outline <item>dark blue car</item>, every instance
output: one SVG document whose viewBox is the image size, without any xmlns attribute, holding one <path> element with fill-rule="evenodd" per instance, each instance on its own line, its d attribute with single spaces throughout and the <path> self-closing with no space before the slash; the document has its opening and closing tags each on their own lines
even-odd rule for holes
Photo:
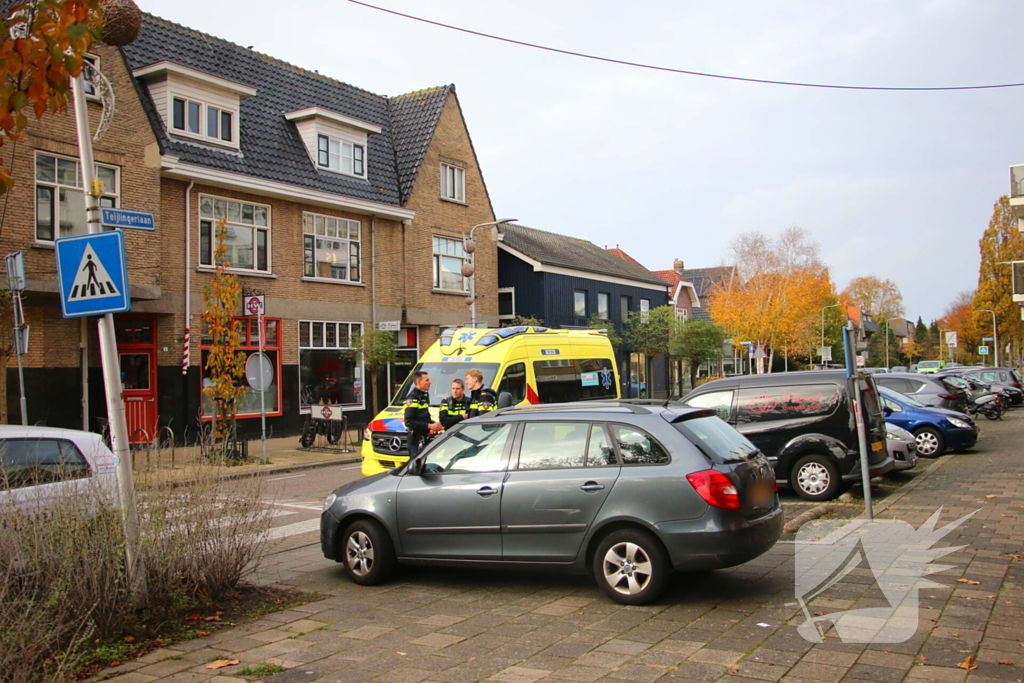
<svg viewBox="0 0 1024 683">
<path fill-rule="evenodd" d="M 883 404 L 883 411 L 886 415 L 885 420 L 911 432 L 916 438 L 919 456 L 933 458 L 943 454 L 947 450 L 970 448 L 977 442 L 979 430 L 972 418 L 965 414 L 948 409 L 926 406 L 912 398 L 880 385 L 879 389 Z"/>
</svg>

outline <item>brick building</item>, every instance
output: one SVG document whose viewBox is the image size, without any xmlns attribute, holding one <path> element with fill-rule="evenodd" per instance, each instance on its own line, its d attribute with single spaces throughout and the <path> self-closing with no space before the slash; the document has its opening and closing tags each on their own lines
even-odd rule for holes
<svg viewBox="0 0 1024 683">
<path fill-rule="evenodd" d="M 380 96 L 146 14 L 140 38 L 124 49 L 98 48 L 99 68 L 114 85 L 118 101 L 110 132 L 96 144 L 97 164 L 110 164 L 119 192 L 109 203 L 156 213 L 155 231 L 127 231 L 133 310 L 117 318 L 130 430 L 138 440 L 169 424 L 179 436 L 211 411 L 202 398 L 202 360 L 207 353 L 200 323 L 203 286 L 212 279 L 217 220 L 226 219 L 228 256 L 245 292 L 266 296 L 264 344 L 272 381 L 264 395 L 269 427 L 278 435 L 297 433 L 314 402 L 338 404 L 357 422 L 367 419 L 369 384 L 361 365 L 348 351 L 361 331 L 383 322 L 399 323 L 400 361 L 380 374 L 383 401 L 402 383 L 418 354 L 433 342 L 438 328 L 467 321 L 468 281 L 461 274 L 463 232 L 495 218 L 453 85 L 393 97 Z M 71 163 L 77 155 L 72 115 L 45 118 L 17 154 L 17 183 L 2 238 L 5 248 L 26 250 L 34 353 L 25 359 L 35 388 L 29 391 L 29 419 L 64 426 L 81 426 L 80 323 L 59 318 L 52 253 L 38 236 L 41 181 L 33 188 L 33 159 L 48 150 Z M 476 260 L 479 319 L 497 321 L 496 246 L 478 230 Z M 241 433 L 257 433 L 260 394 L 249 386 L 239 408 Z M 261 330 L 255 320 L 244 319 L 244 353 L 256 357 Z M 44 385 L 60 385 L 61 402 L 52 402 Z M 101 399 L 91 401 L 89 412 L 98 417 L 106 411 Z M 17 383 L 8 370 L 8 398 L 17 397 Z M 183 367 L 183 341 L 190 334 L 191 357 Z M 91 384 L 98 399 L 102 390 L 95 366 Z M 33 273 L 52 273 L 46 281 L 34 282 Z M 67 232 L 85 231 L 75 223 Z"/>
</svg>

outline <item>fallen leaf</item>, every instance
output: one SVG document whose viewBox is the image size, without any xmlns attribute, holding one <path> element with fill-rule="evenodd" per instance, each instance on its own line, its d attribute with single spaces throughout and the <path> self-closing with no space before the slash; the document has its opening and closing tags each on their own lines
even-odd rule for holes
<svg viewBox="0 0 1024 683">
<path fill-rule="evenodd" d="M 996 595 L 986 595 L 988 596 L 984 596 L 984 597 L 989 599 L 993 599 L 997 597 Z"/>
<path fill-rule="evenodd" d="M 208 616 L 210 617 L 205 617 L 203 620 L 207 622 L 220 621 L 221 621 L 220 617 L 218 616 Z"/>
<path fill-rule="evenodd" d="M 976 581 L 963 578 L 959 578 L 956 582 L 965 583 L 971 585 L 980 585 L 981 581 Z"/>
<path fill-rule="evenodd" d="M 126 636 L 124 640 L 125 640 L 126 643 L 131 643 L 135 641 L 135 639 L 134 637 L 129 635 L 130 636 Z"/>
<path fill-rule="evenodd" d="M 1007 665 L 1012 666 L 1014 662 L 1007 660 L 997 660 L 997 664 L 1003 665 Z"/>
<path fill-rule="evenodd" d="M 955 638 L 959 638 L 959 633 L 954 633 L 950 635 Z"/>
<path fill-rule="evenodd" d="M 927 657 L 922 655 L 918 657 L 919 661 L 925 662 L 923 661 L 928 661 L 928 659 Z"/>
<path fill-rule="evenodd" d="M 190 615 L 183 618 L 183 620 L 188 621 L 198 621 L 202 618 L 200 614 L 196 613 Z"/>
<path fill-rule="evenodd" d="M 1008 553 L 1007 556 L 1013 559 L 1024 559 L 1024 554 Z"/>
<path fill-rule="evenodd" d="M 1000 514 L 1000 517 L 1009 518 L 1015 518 L 1015 515 L 1004 514 Z"/>
<path fill-rule="evenodd" d="M 205 666 L 208 669 L 218 669 L 239 664 L 239 660 L 217 660 Z"/>
<path fill-rule="evenodd" d="M 817 612 L 813 614 L 815 615 L 813 616 L 824 616 L 829 613 L 825 612 Z"/>
<path fill-rule="evenodd" d="M 887 510 L 892 510 L 901 509 L 897 506 L 888 506 L 884 509 Z"/>
<path fill-rule="evenodd" d="M 205 637 L 211 635 L 211 632 L 205 631 L 197 631 L 196 634 L 197 637 Z"/>
<path fill-rule="evenodd" d="M 972 655 L 968 655 L 962 663 L 956 665 L 955 667 L 970 671 L 978 667 L 973 663 L 974 659 Z"/>
<path fill-rule="evenodd" d="M 989 499 L 999 497 L 995 494 L 989 494 L 984 497 Z"/>
<path fill-rule="evenodd" d="M 114 660 L 109 663 L 110 668 L 111 667 L 116 667 L 120 665 L 122 663 L 118 660 Z"/>
</svg>

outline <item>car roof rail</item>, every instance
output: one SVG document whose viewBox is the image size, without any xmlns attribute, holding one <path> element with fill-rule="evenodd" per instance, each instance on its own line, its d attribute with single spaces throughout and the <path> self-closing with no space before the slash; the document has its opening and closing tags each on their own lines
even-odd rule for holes
<svg viewBox="0 0 1024 683">
<path fill-rule="evenodd" d="M 599 400 L 544 404 L 517 405 L 501 408 L 488 412 L 485 416 L 494 416 L 516 412 L 523 412 L 544 410 L 569 412 L 587 409 L 604 408 L 622 408 L 634 414 L 648 414 L 652 412 L 642 406 L 624 402 L 617 399 Z"/>
</svg>

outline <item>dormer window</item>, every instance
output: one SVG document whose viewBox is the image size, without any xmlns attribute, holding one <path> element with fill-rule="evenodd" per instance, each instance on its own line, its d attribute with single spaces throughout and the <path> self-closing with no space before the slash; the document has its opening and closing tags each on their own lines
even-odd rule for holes
<svg viewBox="0 0 1024 683">
<path fill-rule="evenodd" d="M 232 111 L 184 98 L 173 97 L 172 102 L 172 126 L 173 130 L 193 135 L 205 137 L 230 143 L 234 138 L 234 125 L 235 115 Z"/>
<path fill-rule="evenodd" d="M 317 160 L 318 166 L 334 171 L 350 175 L 365 176 L 365 149 L 363 145 L 357 144 L 327 135 L 318 134 Z"/>
</svg>

